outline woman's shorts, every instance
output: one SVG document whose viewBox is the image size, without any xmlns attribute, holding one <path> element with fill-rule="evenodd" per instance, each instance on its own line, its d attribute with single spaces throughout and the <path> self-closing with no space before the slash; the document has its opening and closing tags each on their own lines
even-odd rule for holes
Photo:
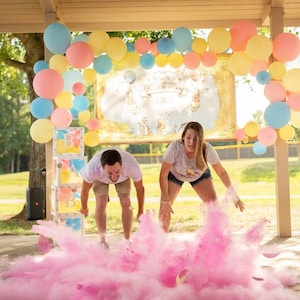
<svg viewBox="0 0 300 300">
<path fill-rule="evenodd" d="M 104 183 L 99 181 L 95 181 L 93 185 L 93 190 L 96 197 L 98 196 L 107 195 L 108 195 L 109 191 L 109 184 Z M 131 187 L 131 183 L 130 178 L 128 178 L 124 181 L 119 183 L 114 184 L 115 186 L 116 192 L 117 190 L 118 195 L 123 194 L 130 195 Z"/>
<path fill-rule="evenodd" d="M 193 186 L 205 179 L 210 178 L 212 179 L 212 176 L 209 168 L 208 167 L 201 177 L 194 181 L 190 182 L 191 186 Z M 184 182 L 178 179 L 170 172 L 169 172 L 168 176 L 168 180 L 173 182 L 179 186 L 181 187 L 182 186 Z"/>
</svg>

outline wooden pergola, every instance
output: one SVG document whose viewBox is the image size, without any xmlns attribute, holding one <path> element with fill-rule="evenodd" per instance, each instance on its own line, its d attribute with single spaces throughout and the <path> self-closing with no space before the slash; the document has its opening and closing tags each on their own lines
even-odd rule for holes
<svg viewBox="0 0 300 300">
<path fill-rule="evenodd" d="M 34 33 L 43 32 L 48 25 L 55 22 L 60 22 L 66 25 L 70 31 L 82 31 L 89 32 L 94 30 L 115 31 L 154 30 L 171 30 L 183 26 L 192 29 L 200 29 L 220 27 L 228 28 L 235 22 L 239 20 L 249 20 L 258 27 L 270 27 L 271 38 L 283 32 L 284 27 L 295 27 L 300 26 L 300 0 L 212 0 L 208 1 L 196 0 L 187 0 L 181 1 L 169 0 L 153 1 L 129 0 L 125 1 L 121 0 L 85 0 L 14 0 L 6 1 L 0 0 L 0 33 Z M 277 232 L 279 237 L 291 237 L 290 194 L 288 160 L 288 144 L 279 138 L 275 145 L 275 171 L 277 218 Z M 52 171 L 52 143 L 47 143 L 46 147 L 47 173 Z M 50 203 L 51 180 L 53 176 L 47 176 L 47 203 Z M 46 60 L 50 58 L 51 53 L 46 50 Z M 49 207 L 47 207 L 47 216 L 50 216 Z"/>
</svg>

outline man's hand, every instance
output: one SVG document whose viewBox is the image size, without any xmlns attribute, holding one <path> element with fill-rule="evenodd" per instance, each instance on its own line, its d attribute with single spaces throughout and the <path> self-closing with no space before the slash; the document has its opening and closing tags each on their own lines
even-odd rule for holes
<svg viewBox="0 0 300 300">
<path fill-rule="evenodd" d="M 81 206 L 80 212 L 85 216 L 89 215 L 88 214 L 88 210 L 89 212 L 88 208 L 82 208 Z"/>
</svg>

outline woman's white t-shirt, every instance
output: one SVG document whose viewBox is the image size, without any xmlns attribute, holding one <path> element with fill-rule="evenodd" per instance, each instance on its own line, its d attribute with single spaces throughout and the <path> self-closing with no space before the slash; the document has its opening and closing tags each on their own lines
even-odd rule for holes
<svg viewBox="0 0 300 300">
<path fill-rule="evenodd" d="M 184 145 L 181 140 L 177 140 L 169 144 L 163 157 L 164 161 L 172 165 L 170 171 L 178 180 L 183 181 L 191 182 L 197 180 L 203 175 L 204 171 L 196 167 L 196 162 L 195 157 L 191 159 L 187 157 L 185 150 Z M 205 156 L 207 163 L 212 165 L 221 161 L 218 154 L 211 144 L 206 142 L 206 147 Z"/>
<path fill-rule="evenodd" d="M 95 181 L 99 181 L 108 184 L 114 184 L 122 182 L 131 177 L 134 182 L 140 181 L 142 178 L 142 173 L 139 165 L 136 159 L 129 153 L 121 149 L 117 148 L 106 148 L 99 151 L 87 164 L 80 172 L 83 180 L 89 183 L 93 183 Z M 120 153 L 122 161 L 122 168 L 120 176 L 117 182 L 112 182 L 106 175 L 102 167 L 101 162 L 101 157 L 103 152 L 107 150 L 111 150 L 112 149 L 116 150 Z"/>
</svg>

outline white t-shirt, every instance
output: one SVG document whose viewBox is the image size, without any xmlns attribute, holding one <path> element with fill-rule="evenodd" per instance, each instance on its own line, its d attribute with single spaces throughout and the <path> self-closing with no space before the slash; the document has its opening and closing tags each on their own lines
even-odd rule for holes
<svg viewBox="0 0 300 300">
<path fill-rule="evenodd" d="M 172 165 L 170 171 L 175 177 L 181 181 L 191 182 L 199 179 L 203 174 L 205 172 L 196 167 L 196 162 L 195 157 L 191 159 L 187 157 L 184 147 L 184 145 L 181 140 L 177 140 L 169 144 L 163 157 L 164 161 Z M 212 146 L 212 145 L 206 142 L 206 148 L 205 155 L 207 163 L 212 165 L 218 163 L 220 160 L 219 156 L 215 149 Z"/>
<path fill-rule="evenodd" d="M 122 182 L 131 177 L 134 182 L 140 181 L 142 178 L 142 173 L 139 165 L 136 159 L 129 153 L 121 149 L 112 147 L 111 148 L 107 148 L 99 151 L 87 164 L 80 172 L 83 180 L 89 183 L 93 183 L 95 181 L 99 181 L 108 184 L 114 184 Z M 120 176 L 117 182 L 112 182 L 106 175 L 102 167 L 101 162 L 101 156 L 103 152 L 112 149 L 116 150 L 120 153 L 122 161 L 122 168 Z"/>
</svg>

